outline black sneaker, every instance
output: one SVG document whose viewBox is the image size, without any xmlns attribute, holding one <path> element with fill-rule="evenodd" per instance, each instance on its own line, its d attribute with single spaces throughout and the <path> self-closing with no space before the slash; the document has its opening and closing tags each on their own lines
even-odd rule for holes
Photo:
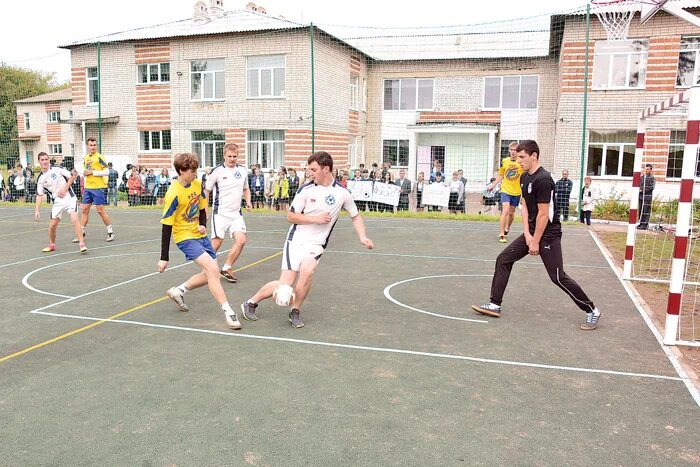
<svg viewBox="0 0 700 467">
<path fill-rule="evenodd" d="M 494 317 L 499 318 L 501 314 L 501 307 L 496 305 L 492 305 L 490 302 L 479 306 L 472 305 L 472 309 L 478 313 Z"/>
<path fill-rule="evenodd" d="M 247 301 L 245 303 L 241 304 L 240 309 L 241 307 L 242 315 L 246 321 L 254 321 L 258 319 L 256 315 L 255 310 L 259 304 L 254 304 Z"/>
<path fill-rule="evenodd" d="M 301 313 L 299 309 L 292 309 L 289 314 L 289 320 L 291 324 L 292 327 L 296 328 L 300 328 L 304 327 L 304 323 L 301 319 L 300 317 L 300 313 Z"/>
</svg>

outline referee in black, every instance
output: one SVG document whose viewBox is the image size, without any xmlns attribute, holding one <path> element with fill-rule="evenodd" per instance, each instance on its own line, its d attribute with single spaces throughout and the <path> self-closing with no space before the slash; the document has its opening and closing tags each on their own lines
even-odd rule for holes
<svg viewBox="0 0 700 467">
<path fill-rule="evenodd" d="M 555 199 L 555 184 L 549 172 L 540 166 L 539 157 L 540 151 L 536 142 L 532 140 L 523 140 L 516 149 L 517 157 L 525 172 L 520 180 L 524 202 L 521 206 L 524 229 L 525 233 L 516 239 L 498 255 L 492 281 L 490 302 L 480 306 L 471 306 L 476 312 L 493 317 L 500 317 L 502 299 L 514 263 L 527 255 L 540 256 L 552 281 L 572 298 L 575 304 L 586 313 L 586 321 L 579 327 L 583 330 L 592 330 L 597 328 L 601 313 L 576 282 L 564 272 L 561 245 L 561 226 Z"/>
</svg>

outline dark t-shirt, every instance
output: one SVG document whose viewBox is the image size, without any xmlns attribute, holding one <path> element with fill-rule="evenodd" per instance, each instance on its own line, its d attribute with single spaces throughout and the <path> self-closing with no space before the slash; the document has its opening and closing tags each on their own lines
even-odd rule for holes
<svg viewBox="0 0 700 467">
<path fill-rule="evenodd" d="M 543 239 L 561 236 L 561 225 L 558 216 L 554 214 L 557 212 L 556 200 L 554 195 L 555 191 L 555 184 L 550 173 L 541 166 L 534 174 L 523 173 L 520 180 L 523 197 L 525 201 L 528 213 L 529 231 L 534 235 L 538 210 L 538 203 L 549 203 L 549 207 L 548 222 L 542 237 Z"/>
</svg>

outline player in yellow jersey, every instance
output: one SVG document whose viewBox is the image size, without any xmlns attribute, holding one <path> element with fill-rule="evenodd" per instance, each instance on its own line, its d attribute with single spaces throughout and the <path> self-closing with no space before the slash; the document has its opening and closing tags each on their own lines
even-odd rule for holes
<svg viewBox="0 0 700 467">
<path fill-rule="evenodd" d="M 97 212 L 107 228 L 107 237 L 106 241 L 110 242 L 114 240 L 114 234 L 110 219 L 105 209 L 106 201 L 107 177 L 109 174 L 107 163 L 102 155 L 97 152 L 97 140 L 90 136 L 87 140 L 87 145 L 89 153 L 84 157 L 84 188 L 81 206 L 82 212 L 81 225 L 82 223 L 82 236 L 85 237 L 85 228 L 88 224 L 90 209 L 94 203 Z M 75 238 L 73 242 L 78 243 L 81 239 Z"/>
<path fill-rule="evenodd" d="M 487 187 L 488 192 L 492 190 L 502 181 L 501 188 L 501 193 L 502 211 L 499 223 L 499 242 L 506 243 L 506 236 L 509 232 L 515 217 L 515 210 L 519 203 L 522 194 L 520 184 L 520 178 L 523 173 L 522 167 L 517 159 L 516 154 L 517 142 L 511 142 L 509 146 L 509 157 L 502 159 L 496 180 Z"/>
<path fill-rule="evenodd" d="M 163 215 L 161 220 L 162 226 L 161 258 L 158 264 L 158 271 L 163 272 L 168 265 L 170 238 L 172 234 L 178 248 L 184 253 L 187 260 L 193 261 L 202 267 L 202 271 L 194 275 L 181 285 L 168 290 L 167 294 L 182 312 L 190 310 L 184 301 L 184 296 L 188 291 L 208 284 L 211 294 L 220 305 L 224 313 L 227 325 L 232 329 L 241 329 L 241 324 L 228 302 L 220 282 L 220 274 L 215 251 L 206 233 L 206 225 L 207 221 L 206 210 L 208 203 L 200 180 L 196 180 L 198 164 L 197 156 L 190 153 L 176 154 L 174 166 L 179 176 L 170 186 L 165 196 Z"/>
</svg>

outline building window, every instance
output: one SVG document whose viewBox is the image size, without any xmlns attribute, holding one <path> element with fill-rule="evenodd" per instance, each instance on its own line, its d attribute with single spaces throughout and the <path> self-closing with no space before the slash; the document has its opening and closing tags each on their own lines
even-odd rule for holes
<svg viewBox="0 0 700 467">
<path fill-rule="evenodd" d="M 138 65 L 138 83 L 168 83 L 170 79 L 169 63 L 157 63 L 155 64 L 144 64 Z"/>
<path fill-rule="evenodd" d="M 262 170 L 277 169 L 284 165 L 285 137 L 284 130 L 249 130 L 247 133 L 247 146 L 249 157 L 248 164 L 260 164 Z"/>
<path fill-rule="evenodd" d="M 246 65 L 247 73 L 247 96 L 250 98 L 262 98 L 285 97 L 285 55 L 269 55 L 267 56 L 255 56 L 247 57 Z"/>
<path fill-rule="evenodd" d="M 73 119 L 74 117 L 74 115 L 73 110 L 69 110 L 68 113 L 69 119 Z"/>
<path fill-rule="evenodd" d="M 53 112 L 47 112 L 47 122 L 58 122 L 60 119 L 60 112 L 55 111 Z"/>
<path fill-rule="evenodd" d="M 25 131 L 29 131 L 31 127 L 30 124 L 30 114 L 25 112 L 24 115 L 24 129 Z"/>
<path fill-rule="evenodd" d="M 190 74 L 191 82 L 191 100 L 223 100 L 225 95 L 225 84 L 224 59 L 210 59 L 208 60 L 199 60 L 191 62 L 191 70 Z"/>
<path fill-rule="evenodd" d="M 419 79 L 409 78 L 407 79 L 384 80 L 384 110 L 432 110 L 433 106 L 433 93 L 434 79 Z"/>
<path fill-rule="evenodd" d="M 225 144 L 225 134 L 224 130 L 200 130 L 191 132 L 192 148 L 192 152 L 198 156 L 200 160 L 200 168 L 213 167 L 223 162 L 223 148 Z"/>
<path fill-rule="evenodd" d="M 509 152 L 509 147 L 511 143 L 516 142 L 514 143 L 519 143 L 519 140 L 506 139 L 502 139 L 500 145 L 500 158 L 502 159 L 508 157 L 509 157 L 510 153 Z"/>
<path fill-rule="evenodd" d="M 71 156 L 75 156 L 75 145 L 76 144 L 72 143 L 70 145 L 70 154 Z"/>
<path fill-rule="evenodd" d="M 682 176 L 682 168 L 684 155 L 686 135 L 686 131 L 671 131 L 668 161 L 666 175 L 666 179 L 676 179 L 680 180 Z M 700 178 L 700 148 L 696 155 L 695 173 L 694 176 L 697 182 Z"/>
<path fill-rule="evenodd" d="M 171 150 L 171 130 L 163 130 L 161 131 L 145 131 L 139 132 L 140 136 L 140 150 L 144 152 L 153 151 L 167 151 Z"/>
<path fill-rule="evenodd" d="M 360 96 L 359 91 L 359 78 L 356 76 L 350 76 L 350 110 L 360 110 L 359 100 Z"/>
<path fill-rule="evenodd" d="M 367 80 L 366 78 L 362 78 L 361 81 L 361 91 L 360 89 L 361 95 L 361 108 L 363 111 L 367 111 L 367 97 L 368 93 Z"/>
<path fill-rule="evenodd" d="M 49 150 L 49 154 L 54 155 L 60 155 L 63 153 L 62 148 L 62 144 L 49 144 L 48 146 Z"/>
<path fill-rule="evenodd" d="M 676 86 L 682 88 L 691 86 L 699 83 L 700 79 L 700 67 L 698 63 L 700 48 L 700 37 L 685 37 L 681 39 L 677 75 Z"/>
<path fill-rule="evenodd" d="M 538 76 L 501 76 L 497 77 L 488 77 L 484 78 L 484 91 L 483 108 L 491 110 L 510 109 L 536 109 L 538 100 Z"/>
<path fill-rule="evenodd" d="M 619 177 L 632 177 L 636 140 L 636 131 L 590 131 L 588 148 L 587 175 L 592 176 Z"/>
<path fill-rule="evenodd" d="M 382 162 L 386 162 L 390 163 L 392 168 L 400 167 L 401 168 L 407 168 L 409 159 L 409 140 L 384 140 L 383 145 Z"/>
<path fill-rule="evenodd" d="M 95 104 L 99 103 L 100 96 L 99 95 L 98 67 L 88 67 L 87 70 L 87 84 L 88 100 L 88 104 Z"/>
<path fill-rule="evenodd" d="M 348 163 L 352 169 L 357 166 L 357 136 L 349 136 L 348 141 Z"/>
<path fill-rule="evenodd" d="M 647 64 L 648 44 L 647 39 L 635 39 L 631 40 L 607 41 L 596 41 L 593 72 L 593 89 L 635 89 L 644 88 Z"/>
</svg>

